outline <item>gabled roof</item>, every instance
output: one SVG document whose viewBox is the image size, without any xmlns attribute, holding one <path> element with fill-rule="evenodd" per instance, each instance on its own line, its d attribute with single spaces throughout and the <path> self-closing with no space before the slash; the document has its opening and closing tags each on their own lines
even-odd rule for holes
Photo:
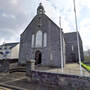
<svg viewBox="0 0 90 90">
<path fill-rule="evenodd" d="M 48 19 L 49 20 L 55 25 L 53 26 L 56 26 L 60 31 L 60 27 L 52 20 L 45 14 L 44 14 Z M 62 27 L 61 30 L 63 30 Z"/>
<path fill-rule="evenodd" d="M 75 41 L 73 42 L 77 41 L 77 32 L 70 32 L 68 33 L 64 33 L 64 37 L 66 42 L 70 42 Z M 81 42 L 81 38 L 79 33 L 79 39 Z"/>
<path fill-rule="evenodd" d="M 54 26 L 58 28 L 57 30 L 60 30 L 60 27 L 54 22 L 44 13 L 41 14 L 41 15 L 46 17 L 50 22 L 51 20 L 51 24 L 52 22 Z M 30 26 L 33 22 L 38 16 L 38 12 L 37 15 L 35 15 L 33 19 L 31 21 L 27 26 L 23 32 L 21 33 L 21 37 L 27 29 L 29 26 L 30 28 Z M 44 9 L 44 8 L 42 4 L 43 3 L 40 3 L 37 9 L 37 13 L 39 9 L 45 10 Z M 61 30 L 63 30 L 62 27 Z"/>
<path fill-rule="evenodd" d="M 31 24 L 37 17 L 38 19 L 38 15 L 35 15 L 35 16 L 30 22 L 25 29 L 21 34 L 22 37 L 23 34 Z M 60 30 L 60 27 L 52 20 L 45 14 L 42 15 L 44 16 L 50 21 L 52 22 L 50 23 L 53 23 L 55 27 L 59 28 L 57 29 Z M 62 27 L 61 30 L 63 30 Z"/>
<path fill-rule="evenodd" d="M 66 42 L 70 41 L 74 41 L 77 40 L 77 33 L 75 32 L 70 32 L 68 33 L 64 33 L 64 37 L 66 41 Z"/>
<path fill-rule="evenodd" d="M 74 35 L 76 36 L 77 32 L 67 32 L 69 33 L 64 33 L 64 36 L 70 36 L 70 37 Z"/>
<path fill-rule="evenodd" d="M 2 45 L 0 45 L 0 47 L 5 46 L 9 46 L 10 48 L 11 49 L 17 45 L 18 44 L 20 43 L 18 42 L 14 43 L 6 43 Z"/>
</svg>

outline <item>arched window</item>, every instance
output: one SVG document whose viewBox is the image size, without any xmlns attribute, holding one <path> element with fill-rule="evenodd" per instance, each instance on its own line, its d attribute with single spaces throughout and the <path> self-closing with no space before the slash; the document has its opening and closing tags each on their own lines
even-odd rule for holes
<svg viewBox="0 0 90 90">
<path fill-rule="evenodd" d="M 34 47 L 34 43 L 35 35 L 33 33 L 32 38 L 32 45 L 30 46 Z"/>
<path fill-rule="evenodd" d="M 36 35 L 36 47 L 42 47 L 42 31 L 38 31 Z"/>
<path fill-rule="evenodd" d="M 44 33 L 44 44 L 43 44 L 45 48 L 47 45 L 47 33 Z"/>
</svg>

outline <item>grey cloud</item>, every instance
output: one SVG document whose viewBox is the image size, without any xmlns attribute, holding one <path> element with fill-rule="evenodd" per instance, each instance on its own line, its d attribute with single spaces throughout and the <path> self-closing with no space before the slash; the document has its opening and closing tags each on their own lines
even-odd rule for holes
<svg viewBox="0 0 90 90">
<path fill-rule="evenodd" d="M 16 18 L 10 17 L 12 16 L 9 17 L 7 13 L 5 15 L 7 16 L 0 15 L 0 27 L 1 29 L 4 28 L 2 29 L 7 28 L 15 28 L 13 29 L 17 28 L 17 24 L 19 27 L 19 25 L 23 25 L 21 24 L 25 21 L 26 17 L 23 13 L 18 13 L 15 15 L 13 16 Z"/>
<path fill-rule="evenodd" d="M 4 29 L 0 30 L 1 32 L 0 33 L 0 37 L 3 37 L 6 41 L 10 39 L 12 36 L 13 34 L 9 31 L 8 33 L 8 30 L 4 30 L 6 29 L 2 30 Z"/>
<path fill-rule="evenodd" d="M 26 11 L 19 5 L 14 5 L 9 2 L 12 0 L 0 0 L 0 38 L 2 38 L 6 41 L 8 41 L 14 39 L 13 41 L 13 43 L 16 37 L 16 40 L 18 36 L 19 38 L 19 33 L 22 28 L 24 24 L 25 22 L 26 24 L 25 20 L 26 22 L 28 17 L 26 14 Z"/>
</svg>

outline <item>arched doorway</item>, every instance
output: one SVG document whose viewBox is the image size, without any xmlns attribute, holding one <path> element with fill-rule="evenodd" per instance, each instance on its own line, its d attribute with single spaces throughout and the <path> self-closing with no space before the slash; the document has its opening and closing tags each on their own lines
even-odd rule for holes
<svg viewBox="0 0 90 90">
<path fill-rule="evenodd" d="M 36 64 L 41 64 L 42 53 L 41 55 L 41 53 L 38 49 L 35 53 L 35 64 L 38 65 Z"/>
</svg>

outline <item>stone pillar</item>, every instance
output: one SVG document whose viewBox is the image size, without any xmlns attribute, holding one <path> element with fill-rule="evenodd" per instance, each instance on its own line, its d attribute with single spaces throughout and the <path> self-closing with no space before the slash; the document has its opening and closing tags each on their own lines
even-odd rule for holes
<svg viewBox="0 0 90 90">
<path fill-rule="evenodd" d="M 5 72 L 5 73 L 9 72 L 9 61 L 7 60 L 3 60 L 0 66 L 0 72 Z"/>
<path fill-rule="evenodd" d="M 28 77 L 27 76 L 27 81 L 30 82 L 32 81 L 32 75 L 31 71 L 35 69 L 35 60 L 29 60 L 31 61 L 27 61 L 26 68 L 26 74 Z"/>
<path fill-rule="evenodd" d="M 7 60 L 5 60 L 3 65 L 4 69 L 4 72 L 9 72 L 9 61 Z"/>
<path fill-rule="evenodd" d="M 30 69 L 33 70 L 35 69 L 35 60 L 30 60 L 29 64 L 30 62 Z"/>
<path fill-rule="evenodd" d="M 29 75 L 30 75 L 31 70 L 34 70 L 35 68 L 35 60 L 29 60 L 31 61 L 27 61 L 26 70 L 26 74 Z"/>
</svg>

